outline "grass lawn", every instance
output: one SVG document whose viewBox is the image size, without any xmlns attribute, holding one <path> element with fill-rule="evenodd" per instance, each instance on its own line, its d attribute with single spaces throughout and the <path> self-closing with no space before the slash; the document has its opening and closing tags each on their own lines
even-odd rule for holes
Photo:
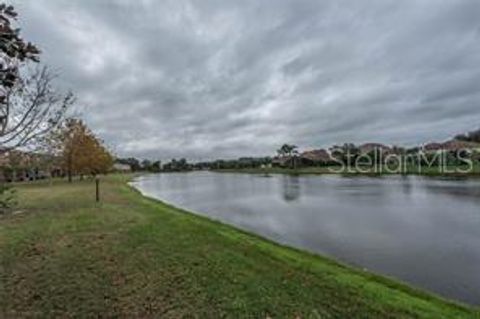
<svg viewBox="0 0 480 319">
<path fill-rule="evenodd" d="M 0 218 L 0 318 L 51 317 L 107 317 L 176 318 L 180 317 L 289 318 L 480 318 L 479 310 L 446 301 L 391 280 L 344 266 L 328 259 L 280 246 L 255 236 L 143 197 L 126 185 L 127 177 L 113 176 L 102 180 L 102 204 L 94 204 L 94 182 L 82 181 L 71 184 L 61 181 L 23 185 L 18 187 L 19 204 L 18 213 Z"/>
</svg>

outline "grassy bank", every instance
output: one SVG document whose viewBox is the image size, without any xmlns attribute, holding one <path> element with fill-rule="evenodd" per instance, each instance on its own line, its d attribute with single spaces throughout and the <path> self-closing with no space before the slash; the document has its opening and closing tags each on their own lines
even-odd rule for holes
<svg viewBox="0 0 480 319">
<path fill-rule="evenodd" d="M 219 169 L 214 171 L 219 172 L 233 172 L 240 173 L 263 174 L 291 174 L 300 175 L 329 174 L 352 175 L 393 175 L 397 174 L 410 175 L 437 176 L 451 176 L 480 177 L 480 165 L 474 165 L 470 171 L 464 173 L 469 167 L 447 167 L 444 172 L 437 167 L 422 167 L 420 171 L 417 167 L 407 167 L 403 172 L 393 172 L 386 169 L 379 168 L 375 170 L 374 168 L 366 167 L 356 170 L 353 169 L 349 170 L 342 170 L 338 167 L 303 167 L 295 169 L 275 167 L 269 168 L 253 168 L 231 169 Z"/>
<path fill-rule="evenodd" d="M 257 237 L 143 197 L 126 185 L 126 177 L 115 176 L 102 181 L 102 204 L 94 204 L 94 185 L 90 180 L 69 184 L 62 182 L 18 186 L 20 206 L 16 214 L 0 218 L 0 318 L 35 317 L 198 317 L 317 318 L 478 318 L 480 314 L 477 310 L 446 301 L 382 277 L 352 269 L 327 259 L 277 245 Z"/>
</svg>

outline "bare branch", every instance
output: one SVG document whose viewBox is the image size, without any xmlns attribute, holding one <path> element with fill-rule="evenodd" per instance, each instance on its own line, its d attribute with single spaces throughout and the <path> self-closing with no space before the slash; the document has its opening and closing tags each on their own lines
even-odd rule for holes
<svg viewBox="0 0 480 319">
<path fill-rule="evenodd" d="M 3 114 L 8 116 L 7 124 L 0 132 L 0 147 L 4 150 L 25 146 L 39 140 L 46 134 L 57 126 L 62 120 L 66 118 L 67 112 L 75 101 L 73 94 L 69 92 L 65 94 L 58 93 L 53 87 L 52 82 L 56 76 L 46 66 L 37 68 L 25 75 L 23 80 L 16 83 L 9 92 L 6 100 L 7 112 Z"/>
</svg>

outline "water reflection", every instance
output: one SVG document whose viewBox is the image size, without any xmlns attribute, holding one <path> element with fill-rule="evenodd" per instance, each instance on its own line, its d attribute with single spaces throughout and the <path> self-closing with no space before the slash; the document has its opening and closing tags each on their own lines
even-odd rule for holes
<svg viewBox="0 0 480 319">
<path fill-rule="evenodd" d="M 299 176 L 297 175 L 283 175 L 282 177 L 283 197 L 285 201 L 289 202 L 298 200 L 300 196 L 300 183 Z"/>
<path fill-rule="evenodd" d="M 410 176 L 390 176 L 377 178 L 359 177 L 273 175 L 269 178 L 255 175 L 202 173 L 197 172 L 186 174 L 168 174 L 141 178 L 134 185 L 146 194 L 257 233 L 279 242 L 333 256 L 343 261 L 396 277 L 446 296 L 474 304 L 480 304 L 480 277 L 478 273 L 480 258 L 480 181 L 426 178 Z"/>
</svg>

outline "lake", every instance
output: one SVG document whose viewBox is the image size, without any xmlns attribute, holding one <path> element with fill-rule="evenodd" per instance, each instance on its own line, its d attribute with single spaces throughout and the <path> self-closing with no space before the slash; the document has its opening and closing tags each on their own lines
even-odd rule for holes
<svg viewBox="0 0 480 319">
<path fill-rule="evenodd" d="M 340 261 L 399 279 L 418 287 L 435 292 L 446 297 L 472 304 L 480 305 L 480 179 L 451 179 L 410 176 L 362 177 L 345 177 L 334 175 L 310 176 L 275 175 L 266 176 L 249 174 L 199 172 L 151 175 L 138 178 L 132 184 L 146 196 L 152 197 L 258 234 L 278 242 L 332 257 Z"/>
</svg>

